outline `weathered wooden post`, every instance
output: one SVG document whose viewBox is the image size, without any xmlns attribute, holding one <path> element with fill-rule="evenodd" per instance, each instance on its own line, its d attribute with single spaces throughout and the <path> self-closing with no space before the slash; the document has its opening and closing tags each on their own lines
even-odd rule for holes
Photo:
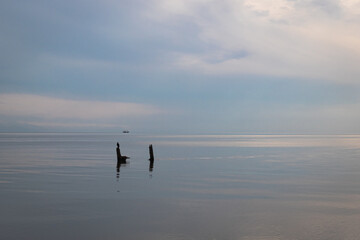
<svg viewBox="0 0 360 240">
<path fill-rule="evenodd" d="M 126 164 L 126 162 L 127 164 L 126 159 L 130 158 L 126 156 L 122 156 L 120 150 L 120 146 L 118 142 L 117 141 L 117 146 L 116 150 L 117 156 L 117 168 L 120 168 L 121 164 Z"/>
<path fill-rule="evenodd" d="M 154 158 L 153 149 L 152 145 L 149 145 L 149 152 L 150 156 L 149 160 L 150 162 L 149 167 L 149 171 L 151 172 L 153 171 L 154 163 Z"/>
<path fill-rule="evenodd" d="M 116 150 L 117 156 L 117 168 L 119 171 L 119 169 L 121 165 L 121 159 L 120 146 L 118 142 L 117 141 L 117 146 Z"/>
<path fill-rule="evenodd" d="M 151 143 L 149 146 L 149 149 L 150 159 L 148 160 L 153 161 L 154 161 L 153 147 Z"/>
</svg>

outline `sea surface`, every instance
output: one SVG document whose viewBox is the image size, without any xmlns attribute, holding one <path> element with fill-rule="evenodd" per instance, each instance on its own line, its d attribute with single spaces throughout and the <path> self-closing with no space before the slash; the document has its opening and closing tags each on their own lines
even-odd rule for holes
<svg viewBox="0 0 360 240">
<path fill-rule="evenodd" d="M 154 136 L 148 135 L 116 134 L 46 133 L 7 134 L 3 132 L 0 136 L 0 239 L 8 240 L 35 239 L 67 240 L 78 239 L 171 240 L 194 239 L 287 240 L 299 239 L 308 240 L 335 240 L 360 239 L 360 135 L 350 135 L 313 136 L 305 135 L 180 135 Z M 120 143 L 121 154 L 131 157 L 116 170 L 116 142 Z M 149 162 L 149 144 L 153 145 L 155 158 L 153 166 Z"/>
</svg>

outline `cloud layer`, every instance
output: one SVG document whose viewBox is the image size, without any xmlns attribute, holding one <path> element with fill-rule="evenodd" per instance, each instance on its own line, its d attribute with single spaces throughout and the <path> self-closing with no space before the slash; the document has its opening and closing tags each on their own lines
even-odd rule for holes
<svg viewBox="0 0 360 240">
<path fill-rule="evenodd" d="M 184 22 L 187 18 L 198 28 L 197 40 L 209 46 L 206 51 L 195 53 L 177 52 L 175 64 L 187 70 L 194 70 L 209 74 L 252 74 L 261 75 L 284 76 L 304 79 L 359 83 L 358 77 L 360 73 L 355 64 L 360 61 L 360 33 L 355 30 L 359 28 L 359 20 L 360 6 L 357 1 L 316 1 L 312 0 L 298 1 L 277 0 L 269 2 L 248 0 L 240 1 L 233 0 L 217 1 L 165 1 L 159 0 L 153 19 L 160 21 L 172 21 L 176 24 L 181 18 Z"/>
<path fill-rule="evenodd" d="M 131 126 L 131 121 L 138 118 L 144 118 L 144 119 L 164 113 L 164 111 L 155 106 L 144 104 L 133 103 L 113 102 L 95 101 L 73 100 L 26 94 L 0 94 L 0 116 L 16 119 L 17 123 L 24 124 L 33 126 L 49 128 L 53 127 L 68 128 L 90 128 L 95 129 L 98 127 L 105 128 L 109 128 Z"/>
<path fill-rule="evenodd" d="M 133 127 L 164 132 L 209 132 L 220 131 L 255 133 L 328 133 L 360 133 L 358 126 L 360 99 L 360 68 L 356 65 L 360 60 L 360 4 L 353 0 L 233 0 L 137 0 L 111 1 L 84 0 L 64 1 L 22 0 L 14 1 L 6 0 L 0 2 L 0 131 L 35 131 L 39 128 L 74 131 L 85 126 L 92 131 L 101 128 Z"/>
<path fill-rule="evenodd" d="M 89 101 L 72 100 L 25 94 L 0 94 L 0 114 L 13 116 L 38 117 L 52 119 L 56 118 L 65 119 L 103 119 L 124 118 L 154 115 L 158 114 L 162 111 L 159 108 L 149 105 L 133 103 L 111 102 Z"/>
<path fill-rule="evenodd" d="M 87 2 L 75 1 L 71 6 L 66 2 L 57 2 L 53 4 L 45 4 L 40 1 L 34 0 L 30 2 L 4 3 L 2 16 L 3 20 L 0 26 L 3 33 L 2 49 L 3 76 L 11 79 L 18 75 L 12 71 L 20 68 L 22 72 L 39 78 L 39 68 L 56 63 L 60 63 L 54 74 L 62 70 L 73 71 L 79 69 L 93 71 L 94 68 L 103 73 L 120 74 L 130 74 L 134 71 L 149 72 L 156 70 L 162 72 L 181 71 L 220 75 L 249 74 L 264 76 L 289 77 L 301 79 L 339 81 L 359 84 L 357 77 L 360 73 L 356 63 L 360 61 L 360 34 L 358 30 L 360 23 L 360 6 L 357 1 L 347 0 L 309 0 L 301 1 L 275 0 L 270 2 L 259 0 L 152 0 Z"/>
</svg>

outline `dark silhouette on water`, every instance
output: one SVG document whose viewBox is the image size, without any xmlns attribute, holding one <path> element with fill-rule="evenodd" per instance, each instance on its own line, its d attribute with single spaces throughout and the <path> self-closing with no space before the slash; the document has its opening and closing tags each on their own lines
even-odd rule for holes
<svg viewBox="0 0 360 240">
<path fill-rule="evenodd" d="M 126 156 L 122 156 L 120 150 L 120 146 L 118 142 L 117 141 L 117 146 L 116 150 L 117 156 L 117 168 L 119 171 L 121 164 L 126 164 L 126 162 L 127 164 L 126 159 L 130 158 Z"/>
<path fill-rule="evenodd" d="M 149 171 L 152 172 L 154 167 L 154 161 L 150 161 L 149 166 Z"/>
<path fill-rule="evenodd" d="M 148 160 L 153 161 L 154 161 L 153 147 L 151 143 L 149 146 L 149 149 L 150 159 Z"/>
<path fill-rule="evenodd" d="M 149 160 L 150 162 L 149 167 L 149 171 L 151 172 L 153 171 L 154 163 L 154 158 L 153 149 L 152 145 L 149 145 L 149 152 L 150 156 Z"/>
</svg>

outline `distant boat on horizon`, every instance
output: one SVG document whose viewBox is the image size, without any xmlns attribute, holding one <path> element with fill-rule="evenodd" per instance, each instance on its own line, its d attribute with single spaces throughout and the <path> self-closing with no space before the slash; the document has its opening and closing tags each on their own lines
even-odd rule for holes
<svg viewBox="0 0 360 240">
<path fill-rule="evenodd" d="M 129 131 L 128 130 L 124 130 L 123 133 L 129 133 Z"/>
</svg>

